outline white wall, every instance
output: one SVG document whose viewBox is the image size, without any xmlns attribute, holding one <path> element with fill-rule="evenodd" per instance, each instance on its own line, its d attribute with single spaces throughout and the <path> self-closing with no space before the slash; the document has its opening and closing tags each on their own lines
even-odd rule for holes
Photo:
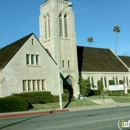
<svg viewBox="0 0 130 130">
<path fill-rule="evenodd" d="M 46 83 L 46 89 L 44 90 L 51 91 L 53 95 L 58 95 L 57 71 L 57 67 L 53 60 L 50 57 L 39 43 L 37 39 L 32 35 L 28 40 L 15 55 L 7 65 L 5 66 L 4 70 L 5 80 L 3 84 L 3 96 L 5 96 L 9 95 L 13 93 L 18 93 L 23 92 L 23 80 L 30 80 L 45 79 Z M 28 66 L 26 63 L 26 54 L 39 54 L 40 56 L 40 65 L 38 66 Z M 34 43 L 32 46 L 32 39 L 34 39 Z"/>
<path fill-rule="evenodd" d="M 119 80 L 124 80 L 129 88 L 129 81 L 130 77 L 129 76 L 129 72 L 82 72 L 81 74 L 84 79 L 88 79 L 89 78 L 93 88 L 93 86 L 96 86 L 92 89 L 97 89 L 97 82 L 98 80 L 102 80 L 103 81 L 104 89 L 107 90 L 109 85 L 109 80 L 114 80 L 116 84 L 119 84 Z"/>
</svg>

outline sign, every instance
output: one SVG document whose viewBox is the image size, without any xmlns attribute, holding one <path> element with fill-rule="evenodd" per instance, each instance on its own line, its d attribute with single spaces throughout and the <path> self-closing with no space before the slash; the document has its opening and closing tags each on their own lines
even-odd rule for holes
<svg viewBox="0 0 130 130">
<path fill-rule="evenodd" d="M 122 85 L 109 85 L 108 89 L 109 91 L 113 91 L 124 90 L 124 86 Z"/>
<path fill-rule="evenodd" d="M 129 120 L 125 122 L 124 119 L 123 120 L 119 120 L 118 122 L 118 126 L 119 130 L 124 130 L 125 129 L 126 130 L 126 128 L 130 128 L 130 120 Z"/>
</svg>

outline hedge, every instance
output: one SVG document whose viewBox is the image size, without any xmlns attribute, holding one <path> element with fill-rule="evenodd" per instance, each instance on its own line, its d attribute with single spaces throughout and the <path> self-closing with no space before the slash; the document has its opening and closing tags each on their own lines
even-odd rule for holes
<svg viewBox="0 0 130 130">
<path fill-rule="evenodd" d="M 123 90 L 119 90 L 121 91 L 108 91 L 108 96 L 123 96 L 124 94 Z"/>
<path fill-rule="evenodd" d="M 62 100 L 63 102 L 67 102 L 70 101 L 71 98 L 71 101 L 75 101 L 75 100 L 74 96 L 70 97 L 69 94 L 62 94 Z M 57 95 L 53 95 L 52 98 L 52 102 L 59 102 L 59 96 Z"/>
<path fill-rule="evenodd" d="M 92 90 L 94 91 L 94 95 L 101 95 L 101 91 L 99 90 Z"/>
<path fill-rule="evenodd" d="M 12 112 L 21 111 L 25 111 L 29 109 L 29 104 L 23 99 L 19 97 L 13 96 L 7 96 L 9 97 L 0 98 L 0 113 L 7 112 Z"/>
<path fill-rule="evenodd" d="M 52 101 L 52 97 L 51 92 L 46 91 L 43 91 L 39 92 L 28 92 L 17 94 L 12 94 L 15 96 L 24 98 L 26 101 L 32 104 L 43 103 L 50 103 Z"/>
</svg>

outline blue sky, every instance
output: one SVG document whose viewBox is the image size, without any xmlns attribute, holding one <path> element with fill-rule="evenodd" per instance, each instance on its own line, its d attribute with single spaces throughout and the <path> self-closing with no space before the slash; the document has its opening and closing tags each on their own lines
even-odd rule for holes
<svg viewBox="0 0 130 130">
<path fill-rule="evenodd" d="M 130 22 L 130 0 L 80 0 L 82 1 L 76 0 L 70 0 L 73 4 L 73 9 L 75 16 L 75 23 L 76 33 L 77 45 L 82 46 L 90 46 L 88 42 L 87 43 L 87 38 L 91 36 L 93 37 L 94 41 L 91 46 L 93 47 L 102 48 L 110 48 L 114 53 L 115 51 L 116 34 L 113 31 L 114 26 L 119 26 L 121 30 L 118 34 L 118 43 L 117 54 L 120 55 L 130 56 Z M 27 35 L 31 33 L 34 33 L 39 39 L 39 23 L 40 5 L 46 0 L 0 0 L 0 48 L 1 48 Z"/>
</svg>

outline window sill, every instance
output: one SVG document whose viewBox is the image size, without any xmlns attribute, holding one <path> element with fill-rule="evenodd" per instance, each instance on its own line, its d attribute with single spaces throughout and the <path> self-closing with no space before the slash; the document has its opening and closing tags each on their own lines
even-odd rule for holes
<svg viewBox="0 0 130 130">
<path fill-rule="evenodd" d="M 41 67 L 41 65 L 27 65 L 27 67 Z"/>
</svg>

